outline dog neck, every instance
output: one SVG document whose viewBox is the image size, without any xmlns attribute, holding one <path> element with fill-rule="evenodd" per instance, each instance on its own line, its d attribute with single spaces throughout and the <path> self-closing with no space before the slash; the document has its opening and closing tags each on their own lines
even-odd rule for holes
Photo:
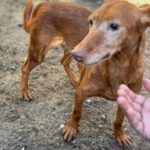
<svg viewBox="0 0 150 150">
<path fill-rule="evenodd" d="M 122 49 L 112 56 L 112 57 L 109 61 L 112 63 L 118 64 L 119 65 L 128 64 L 130 67 L 130 65 L 133 60 L 135 64 L 139 61 L 138 58 L 144 55 L 145 39 L 145 35 L 140 36 L 137 41 L 138 42 L 136 42 L 131 45 L 124 46 Z M 125 65 L 125 67 L 127 67 L 129 66 Z M 137 58 L 136 60 L 133 58 Z"/>
<path fill-rule="evenodd" d="M 129 86 L 129 87 L 136 84 L 139 84 L 139 88 L 134 90 L 134 88 L 132 89 L 136 92 L 139 92 L 142 84 L 142 80 L 144 71 L 144 45 L 143 38 L 141 38 L 140 42 L 138 45 L 134 46 L 130 49 L 129 48 L 125 49 L 124 49 L 120 52 L 117 53 L 110 59 L 98 64 L 99 70 L 99 75 L 102 80 L 103 77 L 103 82 L 107 83 L 107 87 L 111 87 L 107 90 L 109 91 L 109 89 L 111 93 L 110 96 L 112 93 L 112 97 L 116 97 L 116 92 L 120 84 L 124 83 L 125 84 Z M 104 88 L 106 88 L 105 86 Z"/>
</svg>

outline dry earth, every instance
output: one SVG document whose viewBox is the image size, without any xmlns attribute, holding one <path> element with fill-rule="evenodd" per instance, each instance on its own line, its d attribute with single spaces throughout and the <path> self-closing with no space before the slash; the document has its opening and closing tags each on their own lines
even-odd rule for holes
<svg viewBox="0 0 150 150">
<path fill-rule="evenodd" d="M 70 84 L 63 68 L 59 61 L 63 51 L 60 49 L 53 49 L 47 56 L 44 63 L 33 71 L 30 77 L 30 85 L 34 97 L 32 102 L 20 101 L 19 96 L 19 89 L 21 72 L 20 71 L 23 61 L 27 54 L 28 40 L 28 35 L 22 30 L 22 15 L 25 4 L 25 0 L 0 0 L 0 149 L 3 150 L 73 150 L 120 150 L 128 149 L 117 145 L 112 134 L 112 126 L 116 103 L 114 102 L 110 102 L 100 98 L 93 98 L 87 101 L 85 101 L 83 115 L 81 122 L 81 126 L 77 138 L 73 141 L 68 143 L 64 141 L 60 127 L 69 117 L 71 110 L 71 106 L 73 99 L 74 88 Z M 129 149 L 134 150 L 150 150 L 150 142 L 138 136 L 129 125 L 127 121 L 124 122 L 126 129 L 133 141 L 133 146 Z M 146 71 L 145 76 L 150 78 L 150 39 L 148 39 L 145 58 L 146 58 Z M 101 1 L 95 0 L 83 0 L 81 1 L 75 1 L 94 9 L 100 5 Z M 143 90 L 143 94 L 150 96 L 150 95 Z M 40 0 L 34 0 L 37 4 Z"/>
</svg>

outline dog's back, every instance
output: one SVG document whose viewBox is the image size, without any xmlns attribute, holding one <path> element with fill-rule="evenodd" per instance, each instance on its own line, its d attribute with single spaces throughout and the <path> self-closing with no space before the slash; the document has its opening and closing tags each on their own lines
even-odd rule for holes
<svg viewBox="0 0 150 150">
<path fill-rule="evenodd" d="M 41 3 L 37 5 L 33 12 L 32 17 L 30 18 L 33 5 L 31 0 L 29 0 L 26 6 L 26 8 L 24 14 L 24 27 L 27 32 L 34 32 L 36 29 L 36 32 L 44 32 L 46 37 L 46 33 L 47 34 L 51 35 L 51 37 L 58 36 L 62 36 L 66 44 L 73 48 L 75 45 L 79 43 L 88 32 L 89 25 L 88 22 L 88 18 L 91 13 L 91 11 L 78 5 L 67 3 L 59 2 L 49 2 Z"/>
</svg>

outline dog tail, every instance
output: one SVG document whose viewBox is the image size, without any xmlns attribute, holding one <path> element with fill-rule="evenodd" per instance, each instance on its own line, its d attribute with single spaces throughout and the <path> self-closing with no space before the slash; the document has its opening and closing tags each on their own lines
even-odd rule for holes
<svg viewBox="0 0 150 150">
<path fill-rule="evenodd" d="M 31 13 L 33 8 L 33 4 L 32 0 L 27 0 L 27 2 L 24 12 L 24 19 L 23 17 L 24 21 L 23 26 L 24 26 L 24 30 L 28 33 L 30 32 L 30 21 Z"/>
</svg>

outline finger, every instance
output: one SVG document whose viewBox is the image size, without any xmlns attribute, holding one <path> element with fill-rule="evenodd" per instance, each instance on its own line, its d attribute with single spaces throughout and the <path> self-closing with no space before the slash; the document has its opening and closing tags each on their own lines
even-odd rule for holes
<svg viewBox="0 0 150 150">
<path fill-rule="evenodd" d="M 145 102 L 143 104 L 143 112 L 150 113 L 150 99 L 145 99 Z"/>
<path fill-rule="evenodd" d="M 125 91 L 126 95 L 127 95 L 131 98 L 130 99 L 134 100 L 136 96 L 136 94 L 125 85 L 123 84 L 121 85 L 120 85 L 119 89 L 121 89 Z"/>
<path fill-rule="evenodd" d="M 117 99 L 119 106 L 120 104 L 122 109 L 127 109 L 129 106 L 130 104 L 130 107 L 133 107 L 131 108 L 138 112 L 141 112 L 142 108 L 141 105 L 143 105 L 143 101 L 142 101 L 138 98 L 133 101 L 129 98 L 131 97 L 127 97 L 129 96 L 121 89 L 119 90 L 118 91 L 119 95 L 124 95 L 117 98 L 119 99 Z"/>
<path fill-rule="evenodd" d="M 118 97 L 117 100 L 118 103 L 120 108 L 121 108 L 125 113 L 128 108 L 129 106 L 130 108 L 129 103 L 130 102 L 126 101 L 127 100 L 123 97 Z"/>
<path fill-rule="evenodd" d="M 129 103 L 123 98 L 125 97 L 119 97 L 117 100 L 117 101 L 119 105 L 125 113 L 126 116 L 132 127 L 140 134 L 142 134 L 143 130 L 143 126 L 141 122 L 141 120 L 142 118 L 140 113 L 135 111 L 132 107 L 130 107 Z"/>
<path fill-rule="evenodd" d="M 132 105 L 131 103 L 133 109 L 138 112 L 141 112 L 142 110 L 142 106 L 138 103 L 133 101 Z"/>
<path fill-rule="evenodd" d="M 150 80 L 148 79 L 144 79 L 143 82 L 145 89 L 150 92 Z"/>
<path fill-rule="evenodd" d="M 124 98 L 127 102 L 131 104 L 132 103 L 132 99 L 131 98 L 126 91 L 122 88 L 121 88 L 117 91 L 118 97 L 124 97 Z"/>
<path fill-rule="evenodd" d="M 141 95 L 136 95 L 136 96 L 134 100 L 133 99 L 134 103 L 136 103 L 142 106 L 144 104 L 146 97 Z"/>
<path fill-rule="evenodd" d="M 139 125 L 140 122 L 142 118 L 140 113 L 134 110 L 129 104 L 123 97 L 121 97 L 117 99 L 117 101 L 119 105 L 125 113 L 126 116 L 128 120 L 132 126 L 133 127 L 137 130 L 140 130 L 141 129 Z"/>
<path fill-rule="evenodd" d="M 143 131 L 143 135 L 149 139 L 150 139 L 150 129 L 149 131 L 150 127 L 149 129 L 150 122 L 150 118 L 149 120 L 150 113 L 149 112 L 145 112 L 145 110 L 143 110 L 143 128 L 144 126 Z"/>
<path fill-rule="evenodd" d="M 131 125 L 135 128 L 138 126 L 141 121 L 142 118 L 140 113 L 135 111 L 135 110 L 132 109 L 132 107 L 128 107 L 127 111 L 126 109 L 126 114 L 125 114 L 127 117 Z"/>
<path fill-rule="evenodd" d="M 141 108 L 141 107 L 144 103 L 145 101 L 145 97 L 141 95 L 137 95 L 133 92 L 125 85 L 121 85 L 118 91 L 118 95 L 121 96 L 125 97 L 126 99 L 130 104 L 131 106 L 132 104 L 132 106 L 136 111 L 140 112 Z"/>
</svg>

